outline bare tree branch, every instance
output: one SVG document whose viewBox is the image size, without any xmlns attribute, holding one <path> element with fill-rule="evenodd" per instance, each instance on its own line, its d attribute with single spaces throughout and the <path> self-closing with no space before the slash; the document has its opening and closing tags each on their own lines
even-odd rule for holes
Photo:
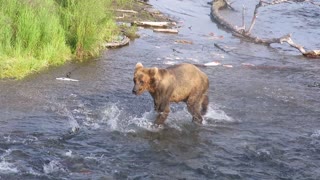
<svg viewBox="0 0 320 180">
<path fill-rule="evenodd" d="M 213 0 L 211 10 L 211 15 L 214 20 L 220 25 L 231 32 L 233 35 L 251 42 L 269 45 L 273 43 L 281 43 L 285 42 L 289 44 L 290 46 L 295 48 L 299 50 L 304 56 L 312 58 L 320 58 L 320 50 L 318 50 L 306 51 L 303 46 L 297 44 L 293 42 L 291 38 L 291 34 L 288 34 L 283 36 L 279 38 L 275 38 L 263 39 L 255 36 L 251 34 L 252 29 L 255 24 L 258 14 L 258 10 L 261 6 L 274 5 L 282 3 L 287 3 L 291 1 L 287 0 L 274 0 L 270 2 L 266 2 L 262 0 L 259 1 L 255 8 L 253 17 L 251 23 L 251 24 L 248 30 L 245 29 L 244 20 L 244 16 L 243 19 L 243 23 L 241 28 L 237 28 L 239 27 L 233 25 L 226 20 L 220 15 L 219 10 L 223 8 L 225 8 L 231 6 L 227 1 L 228 0 Z M 296 0 L 290 0 L 293 1 L 298 1 Z M 301 0 L 304 1 L 306 0 Z"/>
<path fill-rule="evenodd" d="M 249 34 L 250 34 L 253 27 L 255 23 L 257 17 L 258 9 L 258 8 L 262 6 L 263 2 L 262 4 L 262 1 L 258 1 L 260 2 L 256 5 L 254 12 L 253 18 L 252 19 L 251 24 L 249 28 L 246 33 Z"/>
<path fill-rule="evenodd" d="M 307 53 L 306 52 L 304 48 L 303 47 L 303 46 L 296 44 L 295 44 L 291 38 L 291 34 L 288 35 L 290 36 L 286 36 L 288 37 L 282 39 L 281 42 L 281 43 L 285 42 L 289 44 L 291 46 L 297 49 L 303 54 Z"/>
<path fill-rule="evenodd" d="M 316 50 L 306 51 L 303 46 L 297 44 L 293 42 L 292 38 L 291 40 L 291 34 L 289 37 L 282 39 L 281 43 L 285 42 L 289 44 L 291 46 L 297 49 L 305 56 L 311 58 L 319 58 L 320 56 L 320 50 Z"/>
<path fill-rule="evenodd" d="M 242 29 L 246 29 L 245 22 L 245 10 L 246 10 L 244 5 L 243 4 L 242 13 Z"/>
</svg>

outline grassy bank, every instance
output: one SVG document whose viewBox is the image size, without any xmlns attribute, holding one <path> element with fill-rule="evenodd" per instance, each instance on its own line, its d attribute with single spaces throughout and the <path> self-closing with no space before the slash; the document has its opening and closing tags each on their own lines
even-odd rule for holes
<svg viewBox="0 0 320 180">
<path fill-rule="evenodd" d="M 117 35 L 119 31 L 112 16 L 112 8 L 113 0 L 30 0 L 26 1 L 22 0 L 0 0 L 0 30 L 0 78 L 22 78 L 31 73 L 38 71 L 47 67 L 62 64 L 70 59 L 83 59 L 89 57 L 98 55 L 101 49 L 100 44 L 105 41 L 108 41 Z M 131 0 L 120 0 L 119 2 L 124 4 L 132 2 Z"/>
</svg>

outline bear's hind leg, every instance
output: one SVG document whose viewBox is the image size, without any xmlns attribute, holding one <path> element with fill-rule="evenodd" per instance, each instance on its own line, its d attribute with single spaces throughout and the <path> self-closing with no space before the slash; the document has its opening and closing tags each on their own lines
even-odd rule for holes
<svg viewBox="0 0 320 180">
<path fill-rule="evenodd" d="M 198 100 L 201 98 L 194 97 L 193 98 L 189 98 L 187 101 L 187 106 L 188 110 L 191 114 L 193 117 L 193 122 L 197 123 L 202 124 L 202 121 L 203 119 L 200 112 L 201 105 L 201 101 Z"/>
<path fill-rule="evenodd" d="M 207 112 L 209 101 L 208 95 L 203 95 L 201 106 L 201 114 L 202 116 L 206 114 Z"/>
</svg>

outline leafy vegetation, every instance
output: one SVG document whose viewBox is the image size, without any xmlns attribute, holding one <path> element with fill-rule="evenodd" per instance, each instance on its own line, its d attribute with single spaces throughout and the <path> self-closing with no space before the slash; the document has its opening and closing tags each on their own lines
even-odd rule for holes
<svg viewBox="0 0 320 180">
<path fill-rule="evenodd" d="M 110 41 L 120 32 L 113 18 L 112 9 L 113 0 L 12 0 L 0 0 L 0 4 L 5 5 L 0 7 L 0 78 L 22 78 L 29 74 L 45 68 L 49 66 L 60 65 L 70 59 L 82 59 L 98 55 L 101 48 L 101 43 L 105 41 Z M 131 3 L 131 0 L 120 0 L 119 3 Z"/>
</svg>

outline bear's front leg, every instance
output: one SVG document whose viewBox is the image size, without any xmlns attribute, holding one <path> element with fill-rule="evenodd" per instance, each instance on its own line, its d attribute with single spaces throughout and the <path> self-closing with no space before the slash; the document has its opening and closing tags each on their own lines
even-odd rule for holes
<svg viewBox="0 0 320 180">
<path fill-rule="evenodd" d="M 170 98 L 173 91 L 173 89 L 172 87 L 162 88 L 159 87 L 157 92 L 151 94 L 154 100 L 154 107 L 156 112 L 157 110 L 158 114 L 154 124 L 158 125 L 162 125 L 167 118 L 170 111 L 170 106 L 169 108 L 170 102 Z"/>
<path fill-rule="evenodd" d="M 161 125 L 165 123 L 164 122 L 167 118 L 169 114 L 170 110 L 169 103 L 165 104 L 167 105 L 160 105 L 159 108 L 157 117 L 155 121 L 156 126 L 157 125 Z"/>
<path fill-rule="evenodd" d="M 154 100 L 154 109 L 157 113 L 159 110 L 160 105 L 159 105 L 158 101 Z"/>
</svg>

